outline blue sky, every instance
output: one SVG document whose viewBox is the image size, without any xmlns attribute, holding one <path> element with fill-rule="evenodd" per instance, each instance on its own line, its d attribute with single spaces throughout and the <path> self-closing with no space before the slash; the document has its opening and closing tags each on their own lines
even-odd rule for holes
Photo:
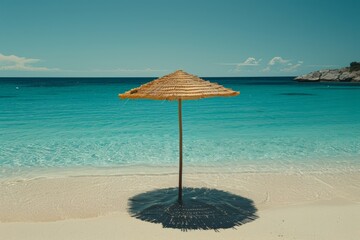
<svg viewBox="0 0 360 240">
<path fill-rule="evenodd" d="M 360 33 L 358 26 L 360 19 L 360 1 L 356 0 L 216 0 L 185 0 L 181 1 L 163 0 L 64 0 L 60 1 L 36 0 L 0 0 L 0 77 L 17 76 L 160 76 L 178 69 L 202 76 L 293 76 L 319 69 L 347 66 L 352 61 L 360 61 Z"/>
</svg>

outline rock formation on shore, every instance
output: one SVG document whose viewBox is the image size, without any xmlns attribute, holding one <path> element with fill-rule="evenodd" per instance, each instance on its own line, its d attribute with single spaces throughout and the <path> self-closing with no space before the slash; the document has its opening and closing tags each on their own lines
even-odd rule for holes
<svg viewBox="0 0 360 240">
<path fill-rule="evenodd" d="M 302 75 L 295 78 L 294 80 L 302 82 L 306 81 L 311 82 L 325 82 L 330 81 L 337 82 L 341 81 L 342 82 L 360 82 L 360 62 L 351 62 L 350 67 L 340 68 L 342 69 L 323 70 L 312 72 L 308 74 Z"/>
</svg>

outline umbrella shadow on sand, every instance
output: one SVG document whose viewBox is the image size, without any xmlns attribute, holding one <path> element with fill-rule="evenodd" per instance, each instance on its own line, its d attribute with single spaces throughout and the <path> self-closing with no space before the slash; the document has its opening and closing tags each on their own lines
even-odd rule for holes
<svg viewBox="0 0 360 240">
<path fill-rule="evenodd" d="M 253 221 L 259 217 L 256 214 L 257 210 L 252 200 L 220 190 L 204 188 L 183 188 L 183 198 L 180 204 L 177 197 L 178 188 L 168 188 L 166 189 L 158 189 L 137 195 L 129 199 L 129 212 L 131 216 L 144 221 L 155 223 L 160 223 L 165 228 L 170 228 L 181 229 L 182 231 L 193 230 L 207 230 L 211 229 L 215 230 L 231 228 Z"/>
</svg>

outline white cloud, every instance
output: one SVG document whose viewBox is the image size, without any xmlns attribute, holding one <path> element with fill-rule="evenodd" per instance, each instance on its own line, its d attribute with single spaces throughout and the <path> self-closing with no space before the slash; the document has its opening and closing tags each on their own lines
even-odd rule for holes
<svg viewBox="0 0 360 240">
<path fill-rule="evenodd" d="M 290 60 L 283 59 L 282 57 L 276 56 L 278 57 L 273 57 L 268 63 L 268 65 L 272 66 L 278 64 L 285 64 L 289 62 Z"/>
<path fill-rule="evenodd" d="M 243 70 L 244 67 L 254 67 L 259 66 L 260 63 L 262 59 L 257 59 L 253 57 L 248 57 L 244 62 L 236 63 L 220 63 L 220 65 L 224 65 L 235 66 L 235 69 L 230 70 L 232 71 L 239 71 Z"/>
<path fill-rule="evenodd" d="M 244 62 L 236 63 L 219 63 L 222 65 L 234 66 L 234 68 L 229 70 L 231 72 L 239 72 L 241 71 L 249 73 L 259 73 L 278 74 L 282 72 L 295 72 L 299 70 L 299 68 L 303 66 L 304 62 L 302 61 L 296 61 L 284 58 L 280 56 L 276 56 L 271 58 L 268 62 L 262 63 L 262 59 L 257 59 L 253 57 L 248 57 Z"/>
<path fill-rule="evenodd" d="M 238 65 L 236 66 L 255 66 L 259 65 L 259 64 L 261 60 L 262 59 L 257 60 L 253 57 L 248 57 L 250 58 L 247 58 L 244 62 L 236 64 Z"/>
<path fill-rule="evenodd" d="M 20 64 L 35 63 L 41 61 L 38 59 L 32 59 L 28 58 L 20 57 L 13 55 L 9 55 L 7 56 L 0 53 L 0 62 L 7 62 L 11 63 L 11 62 Z"/>
<path fill-rule="evenodd" d="M 262 59 L 256 60 L 256 58 L 252 57 L 248 57 L 244 62 L 238 63 L 220 63 L 220 65 L 224 65 L 237 66 L 255 66 L 259 65 L 259 64 Z"/>
<path fill-rule="evenodd" d="M 7 71 L 59 71 L 59 69 L 55 68 L 39 67 L 33 66 L 31 65 L 37 63 L 41 60 L 39 59 L 27 58 L 14 55 L 4 55 L 0 53 L 0 70 Z"/>
<path fill-rule="evenodd" d="M 295 64 L 292 60 L 285 59 L 279 56 L 275 56 L 277 57 L 274 57 L 268 62 L 267 67 L 262 70 L 264 72 L 274 71 L 287 72 L 295 72 L 303 63 L 303 61 L 299 61 Z"/>
<path fill-rule="evenodd" d="M 280 69 L 280 71 L 287 72 L 293 72 L 297 70 L 303 63 L 303 61 L 298 61 L 298 63 L 296 64 L 289 63 L 287 67 Z"/>
</svg>

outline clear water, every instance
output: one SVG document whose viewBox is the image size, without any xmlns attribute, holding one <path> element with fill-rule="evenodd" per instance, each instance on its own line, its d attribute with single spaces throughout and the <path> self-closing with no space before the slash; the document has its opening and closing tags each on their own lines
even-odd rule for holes
<svg viewBox="0 0 360 240">
<path fill-rule="evenodd" d="M 148 81 L 153 78 L 0 78 L 0 174 L 4 176 L 13 175 L 40 169 L 50 170 L 80 168 L 104 168 L 121 170 L 131 167 L 140 167 L 145 172 L 153 167 L 156 171 L 163 167 L 176 168 L 178 161 L 178 125 L 177 102 L 146 100 L 120 100 L 117 95 Z M 358 170 L 360 165 L 360 84 L 342 83 L 298 83 L 289 78 L 207 78 L 242 93 L 237 97 L 204 99 L 183 102 L 184 162 L 185 171 L 192 168 L 205 169 L 223 167 L 233 171 L 251 171 L 326 170 Z"/>
</svg>

